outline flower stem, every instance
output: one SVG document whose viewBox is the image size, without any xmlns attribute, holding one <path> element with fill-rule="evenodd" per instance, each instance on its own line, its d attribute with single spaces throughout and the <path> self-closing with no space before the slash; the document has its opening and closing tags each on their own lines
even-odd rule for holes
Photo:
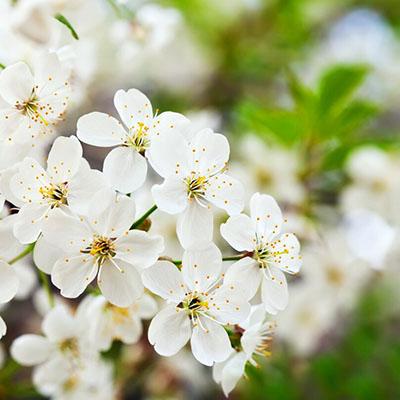
<svg viewBox="0 0 400 400">
<path fill-rule="evenodd" d="M 39 276 L 42 284 L 42 286 L 46 293 L 48 298 L 49 303 L 51 308 L 53 308 L 55 304 L 54 295 L 51 289 L 47 275 L 42 271 L 38 269 Z"/>
<path fill-rule="evenodd" d="M 7 263 L 11 265 L 20 260 L 33 251 L 35 244 L 36 243 L 31 243 L 19 254 Z"/>
<path fill-rule="evenodd" d="M 157 210 L 157 205 L 153 205 L 149 210 L 144 213 L 141 217 L 134 222 L 130 228 L 130 230 L 140 227 L 147 218 L 156 210 Z"/>
<path fill-rule="evenodd" d="M 236 261 L 241 259 L 245 257 L 250 255 L 252 253 L 246 252 L 238 255 L 225 257 L 222 258 L 222 261 Z M 177 266 L 181 265 L 183 261 L 179 260 L 171 260 L 166 257 L 162 257 L 164 258 L 160 258 L 171 262 Z"/>
<path fill-rule="evenodd" d="M 245 253 L 244 253 L 237 255 L 233 256 L 223 257 L 222 261 L 236 261 L 241 259 L 249 255 L 248 254 L 247 252 Z"/>
</svg>

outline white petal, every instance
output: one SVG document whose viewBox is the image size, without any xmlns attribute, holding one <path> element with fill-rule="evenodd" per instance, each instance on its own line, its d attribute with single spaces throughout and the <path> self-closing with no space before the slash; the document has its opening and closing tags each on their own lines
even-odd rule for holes
<svg viewBox="0 0 400 400">
<path fill-rule="evenodd" d="M 76 322 L 71 314 L 65 306 L 60 306 L 60 305 L 53 308 L 46 316 L 43 321 L 42 326 L 42 330 L 43 332 L 51 342 L 56 343 L 75 336 L 77 331 L 79 327 L 76 326 Z"/>
<path fill-rule="evenodd" d="M 250 305 L 247 300 L 247 293 L 241 289 L 242 284 L 224 284 L 216 289 L 214 293 L 211 293 L 208 299 L 209 309 L 209 314 L 213 316 L 215 319 L 224 324 L 239 324 L 247 318 L 250 312 Z"/>
<path fill-rule="evenodd" d="M 78 171 L 71 180 L 68 185 L 68 204 L 71 209 L 79 215 L 87 215 L 90 204 L 93 200 L 94 195 L 108 187 L 108 182 L 104 175 L 100 171 L 91 169 L 82 158 L 80 167 Z"/>
<path fill-rule="evenodd" d="M 37 87 L 37 95 L 42 98 L 50 95 L 56 92 L 58 93 L 68 87 L 68 80 L 70 73 L 69 69 L 64 66 L 60 61 L 56 53 L 39 54 L 35 61 L 34 76 L 35 74 L 35 83 Z"/>
<path fill-rule="evenodd" d="M 154 185 L 152 188 L 152 194 L 155 202 L 159 209 L 166 212 L 170 214 L 176 214 L 182 212 L 188 204 L 187 186 L 182 179 L 178 178 L 167 178 L 162 184 L 158 185 Z"/>
<path fill-rule="evenodd" d="M 151 104 L 148 98 L 143 93 L 136 89 L 130 89 L 127 91 L 121 90 L 116 91 L 114 98 L 114 104 L 121 118 L 121 119 L 128 128 L 132 128 L 139 122 L 143 122 L 147 126 L 149 126 L 153 117 L 153 113 Z"/>
<path fill-rule="evenodd" d="M 19 172 L 14 175 L 10 180 L 10 188 L 12 192 L 18 199 L 24 203 L 30 203 L 28 204 L 36 203 L 44 205 L 48 203 L 43 200 L 43 196 L 40 192 L 40 188 L 48 186 L 50 182 L 48 175 L 37 161 L 31 158 L 27 157 L 21 163 L 19 167 Z"/>
<path fill-rule="evenodd" d="M 185 288 L 182 275 L 175 265 L 167 261 L 158 261 L 157 263 L 143 271 L 142 278 L 144 284 L 150 291 L 167 300 L 171 300 L 178 304 L 185 296 Z"/>
<path fill-rule="evenodd" d="M 136 343 L 139 339 L 143 331 L 142 326 L 140 319 L 136 318 L 125 318 L 115 325 L 115 336 L 119 339 L 126 344 L 131 344 Z"/>
<path fill-rule="evenodd" d="M 165 134 L 169 136 L 172 131 L 177 131 L 182 132 L 186 130 L 189 126 L 190 122 L 188 118 L 181 114 L 173 112 L 164 112 L 154 119 L 151 128 L 151 138 L 152 142 L 158 139 L 158 137 Z"/>
<path fill-rule="evenodd" d="M 57 247 L 64 252 L 78 254 L 82 248 L 86 248 L 90 243 L 93 237 L 92 232 L 87 225 L 79 219 L 68 215 L 59 209 L 57 209 L 52 211 L 51 218 L 47 219 L 43 227 L 43 235 L 45 240 L 52 245 Z"/>
<path fill-rule="evenodd" d="M 258 263 L 253 259 L 249 257 L 245 257 L 231 265 L 227 270 L 225 274 L 224 280 L 224 284 L 231 285 L 231 284 L 235 285 L 238 289 L 243 291 L 247 300 L 251 300 L 256 293 L 260 285 L 262 276 Z"/>
<path fill-rule="evenodd" d="M 39 205 L 35 204 L 25 204 L 20 210 L 17 218 L 14 225 L 14 234 L 17 239 L 22 243 L 27 244 L 32 243 L 36 241 L 39 235 L 42 230 L 45 223 L 45 218 L 51 210 L 46 206 Z"/>
<path fill-rule="evenodd" d="M 98 112 L 93 112 L 80 117 L 77 123 L 77 137 L 83 142 L 92 145 L 102 147 L 112 147 L 123 143 L 127 134 L 120 122 L 107 114 Z"/>
<path fill-rule="evenodd" d="M 74 298 L 79 296 L 93 280 L 97 273 L 98 268 L 94 261 L 93 257 L 89 255 L 80 255 L 82 256 L 70 257 L 63 257 L 57 261 L 53 268 L 52 275 L 51 275 L 53 284 L 60 289 L 63 296 L 69 298 Z"/>
<path fill-rule="evenodd" d="M 189 145 L 183 134 L 173 131 L 166 135 L 162 135 L 153 140 L 150 147 L 147 151 L 146 154 L 153 169 L 161 176 L 165 178 L 170 177 L 186 177 L 190 172 L 190 157 L 191 157 Z"/>
<path fill-rule="evenodd" d="M 202 323 L 197 323 L 193 329 L 193 332 L 191 340 L 191 347 L 194 357 L 201 363 L 208 366 L 212 366 L 214 362 L 221 362 L 227 359 L 231 353 L 232 349 L 228 335 L 224 328 L 219 324 L 204 317 L 200 317 Z"/>
<path fill-rule="evenodd" d="M 270 244 L 271 253 L 274 254 L 273 261 L 269 264 L 276 267 L 286 272 L 293 274 L 298 273 L 301 267 L 302 263 L 302 257 L 298 254 L 300 249 L 300 244 L 298 240 L 294 234 L 290 233 L 285 234 L 281 235 L 279 239 L 275 241 Z"/>
<path fill-rule="evenodd" d="M 47 172 L 51 180 L 58 183 L 62 183 L 69 182 L 71 178 L 78 170 L 82 155 L 82 147 L 75 135 L 70 137 L 58 137 L 54 142 L 49 154 L 47 162 Z"/>
<path fill-rule="evenodd" d="M 24 259 L 14 263 L 13 267 L 18 278 L 19 284 L 18 290 L 15 297 L 18 300 L 26 300 L 31 294 L 35 288 L 38 282 L 37 277 L 36 270 L 32 269 L 31 263 L 29 259 Z"/>
<path fill-rule="evenodd" d="M 19 336 L 12 344 L 10 350 L 12 357 L 20 364 L 26 366 L 31 366 L 35 365 L 40 364 L 47 360 L 51 353 L 53 349 L 53 347 L 45 337 L 37 335 L 31 334 Z"/>
<path fill-rule="evenodd" d="M 149 319 L 153 317 L 156 313 L 158 309 L 158 305 L 155 299 L 150 295 L 146 293 L 144 293 L 144 294 L 135 304 L 135 305 L 138 309 L 137 310 L 138 315 L 143 319 Z"/>
<path fill-rule="evenodd" d="M 200 292 L 205 292 L 217 281 L 220 276 L 222 265 L 222 255 L 220 251 L 214 243 L 210 243 L 208 246 L 200 250 L 188 250 L 184 252 L 182 263 L 182 270 L 183 278 L 186 284 L 192 291 L 196 290 Z"/>
<path fill-rule="evenodd" d="M 128 232 L 115 242 L 117 255 L 116 253 L 115 258 L 121 259 L 131 264 L 140 269 L 146 268 L 154 264 L 157 260 L 159 256 L 164 249 L 164 241 L 162 237 L 158 235 L 151 235 L 146 232 L 138 230 L 133 230 Z"/>
<path fill-rule="evenodd" d="M 232 358 L 228 360 L 222 372 L 222 376 L 221 383 L 224 394 L 228 396 L 231 391 L 235 388 L 238 382 L 243 375 L 245 371 L 245 367 L 247 360 L 246 354 L 240 352 L 235 354 Z"/>
<path fill-rule="evenodd" d="M 262 299 L 265 304 L 270 304 L 276 309 L 281 311 L 285 309 L 288 303 L 288 297 L 289 299 L 288 291 L 287 282 L 284 274 L 278 268 L 270 267 L 271 279 L 267 271 L 264 278 L 262 282 Z"/>
<path fill-rule="evenodd" d="M 281 230 L 283 222 L 282 214 L 280 209 L 274 198 L 268 195 L 263 195 L 255 192 L 250 201 L 250 205 L 251 217 L 257 227 L 257 232 L 260 236 L 260 238 L 266 241 L 279 234 Z"/>
<path fill-rule="evenodd" d="M 47 274 L 50 274 L 56 262 L 60 257 L 60 249 L 50 244 L 41 236 L 40 236 L 35 245 L 33 253 L 33 258 L 35 265 L 39 269 Z"/>
<path fill-rule="evenodd" d="M 9 66 L 2 71 L 0 75 L 0 95 L 5 101 L 11 105 L 15 105 L 17 102 L 22 103 L 30 99 L 34 85 L 32 73 L 31 72 L 26 64 L 22 62 L 17 63 Z"/>
<path fill-rule="evenodd" d="M 122 193 L 130 193 L 140 188 L 143 184 L 146 178 L 147 172 L 147 162 L 145 158 L 134 149 L 130 147 L 117 147 L 110 152 L 104 160 L 103 171 L 104 175 L 108 178 L 110 185 L 116 190 Z"/>
<path fill-rule="evenodd" d="M 197 133 L 191 143 L 191 153 L 193 156 L 193 168 L 201 175 L 210 176 L 223 169 L 228 161 L 230 152 L 229 143 L 225 136 L 214 132 L 210 129 L 206 128 Z"/>
<path fill-rule="evenodd" d="M 194 200 L 192 200 L 184 212 L 180 214 L 177 223 L 177 234 L 182 247 L 186 249 L 203 247 L 212 241 L 213 233 L 213 214 L 211 209 L 205 206 L 201 206 Z"/>
<path fill-rule="evenodd" d="M 12 266 L 5 262 L 0 259 L 0 303 L 5 303 L 9 301 L 16 295 L 19 285 L 19 281 L 18 276 Z"/>
<path fill-rule="evenodd" d="M 120 260 L 116 260 L 114 261 L 118 268 L 110 261 L 105 262 L 100 268 L 101 268 L 98 278 L 98 284 L 104 297 L 111 303 L 120 307 L 127 307 L 140 298 L 143 293 L 143 286 L 140 275 L 136 269 L 136 268 Z"/>
<path fill-rule="evenodd" d="M 5 335 L 7 331 L 7 327 L 5 323 L 5 322 L 1 316 L 0 317 L 0 339 Z"/>
<path fill-rule="evenodd" d="M 230 215 L 234 215 L 239 213 L 243 210 L 244 204 L 244 194 L 245 194 L 243 186 L 239 181 L 225 174 L 218 174 L 210 178 L 208 182 L 209 184 L 206 191 L 205 198 L 214 205 L 225 210 Z"/>
<path fill-rule="evenodd" d="M 94 231 L 101 235 L 104 235 L 110 237 L 117 237 L 128 231 L 135 218 L 135 203 L 133 198 L 123 195 L 118 195 L 113 191 L 107 189 L 99 192 L 94 196 L 88 212 L 88 221 Z"/>
<path fill-rule="evenodd" d="M 40 365 L 34 369 L 32 379 L 35 386 L 42 395 L 47 396 L 53 396 L 66 381 L 67 381 L 71 374 L 71 370 L 70 363 L 66 358 L 60 356 L 54 357 L 56 358 L 51 358 L 46 362 L 44 364 Z"/>
<path fill-rule="evenodd" d="M 255 225 L 251 219 L 247 215 L 241 214 L 240 215 L 232 216 L 227 220 L 227 222 L 221 225 L 220 230 L 222 237 L 236 250 L 240 252 L 247 251 L 252 251 L 255 246 Z"/>
<path fill-rule="evenodd" d="M 191 333 L 190 321 L 185 312 L 180 310 L 173 306 L 168 306 L 163 309 L 154 317 L 149 326 L 148 335 L 149 342 L 153 345 L 157 353 L 164 356 L 171 356 L 175 354 L 186 344 L 190 337 Z"/>
</svg>

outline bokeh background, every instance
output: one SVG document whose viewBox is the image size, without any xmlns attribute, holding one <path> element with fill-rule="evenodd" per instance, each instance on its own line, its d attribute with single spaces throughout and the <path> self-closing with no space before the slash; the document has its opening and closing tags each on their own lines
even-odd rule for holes
<svg viewBox="0 0 400 400">
<path fill-rule="evenodd" d="M 231 143 L 231 173 L 243 181 L 250 196 L 255 190 L 274 195 L 286 214 L 290 228 L 301 239 L 304 262 L 303 271 L 291 279 L 289 308 L 276 317 L 277 327 L 270 358 L 257 360 L 259 367 L 248 366 L 246 376 L 229 398 L 258 400 L 337 399 L 400 399 L 400 256 L 398 236 L 400 219 L 400 8 L 397 0 L 194 0 L 136 1 L 73 0 L 42 2 L 65 15 L 80 35 L 80 41 L 73 41 L 63 26 L 59 37 L 53 34 L 57 22 L 46 18 L 37 19 L 34 7 L 14 29 L 32 40 L 27 48 L 17 49 L 0 30 L 0 62 L 8 64 L 35 48 L 65 45 L 64 57 L 68 60 L 71 46 L 75 54 L 70 60 L 74 73 L 75 92 L 72 109 L 59 133 L 75 134 L 77 118 L 87 112 L 95 110 L 113 113 L 112 98 L 117 89 L 135 87 L 145 92 L 160 111 L 171 110 L 185 113 L 200 127 L 212 127 L 228 136 Z M 145 339 L 137 345 L 123 347 L 117 342 L 106 356 L 116 361 L 120 399 L 224 399 L 222 392 L 212 380 L 210 371 L 195 362 L 188 352 L 166 360 L 156 356 Z M 36 310 L 30 300 L 22 300 L 4 311 L 10 331 L 4 341 L 4 364 L 0 372 L 0 399 L 39 399 L 29 382 L 29 373 L 20 370 L 6 355 L 9 344 L 15 336 L 39 325 L 43 296 L 39 289 L 35 294 Z M 174 218 L 163 216 L 152 227 L 169 238 L 168 249 L 171 256 L 181 254 L 174 235 Z M 84 153 L 93 167 L 101 168 L 106 151 L 88 145 Z M 148 189 L 137 195 L 139 205 L 144 211 L 151 204 Z M 227 254 L 231 251 L 221 239 L 214 238 Z M 154 8 L 151 12 L 140 11 L 144 4 Z M 29 291 L 38 284 L 31 276 Z"/>
</svg>

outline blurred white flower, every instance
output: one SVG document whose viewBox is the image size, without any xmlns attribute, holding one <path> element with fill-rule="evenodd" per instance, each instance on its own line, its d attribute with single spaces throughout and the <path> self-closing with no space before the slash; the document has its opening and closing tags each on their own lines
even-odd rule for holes
<svg viewBox="0 0 400 400">
<path fill-rule="evenodd" d="M 315 291 L 315 286 L 300 283 L 291 287 L 291 300 L 284 313 L 280 313 L 277 319 L 276 337 L 280 339 L 288 342 L 295 353 L 301 356 L 306 356 L 315 351 L 321 344 L 321 340 L 326 333 L 333 327 L 337 316 L 337 309 L 331 298 L 321 296 L 320 292 Z"/>
<path fill-rule="evenodd" d="M 294 150 L 285 148 L 272 144 L 267 144 L 258 136 L 251 134 L 247 134 L 240 142 L 237 147 L 239 148 L 239 161 L 232 163 L 232 170 L 242 181 L 246 181 L 248 200 L 250 199 L 250 194 L 257 191 L 266 192 L 270 194 L 279 201 L 290 206 L 300 206 L 305 199 L 306 191 L 299 178 L 301 169 L 301 160 L 298 153 Z"/>
<path fill-rule="evenodd" d="M 88 296 L 81 304 L 85 302 L 85 308 L 87 317 L 91 322 L 88 334 L 91 339 L 98 344 L 99 350 L 109 350 L 113 340 L 120 340 L 124 343 L 128 344 L 132 344 L 138 341 L 142 333 L 142 319 L 150 319 L 154 316 L 158 309 L 157 304 L 153 297 L 145 292 L 142 297 L 127 308 L 118 307 L 107 301 L 105 297 L 101 296 Z"/>
<path fill-rule="evenodd" d="M 304 266 L 302 270 L 302 278 L 307 284 L 310 291 L 329 301 L 331 308 L 335 308 L 339 311 L 348 311 L 352 309 L 366 284 L 369 280 L 371 276 L 371 270 L 367 267 L 366 263 L 359 259 L 351 252 L 346 239 L 346 230 L 337 228 L 339 229 L 325 229 L 320 240 L 315 242 L 310 245 L 303 248 Z"/>
<path fill-rule="evenodd" d="M 349 212 L 345 217 L 345 222 L 346 236 L 348 243 L 350 249 L 356 257 L 363 260 L 375 269 L 380 270 L 385 267 L 385 261 L 390 250 L 394 243 L 396 234 L 396 230 L 385 222 L 378 214 L 365 210 L 360 209 Z"/>
<path fill-rule="evenodd" d="M 226 273 L 225 280 L 233 283 L 246 282 L 246 286 L 242 289 L 247 293 L 248 300 L 254 297 L 261 284 L 261 295 L 265 308 L 269 313 L 274 314 L 286 307 L 288 303 L 288 291 L 286 278 L 283 271 L 292 274 L 297 273 L 300 269 L 302 262 L 299 255 L 300 245 L 294 234 L 288 233 L 281 233 L 284 221 L 279 206 L 271 196 L 255 193 L 250 200 L 250 217 L 244 214 L 230 217 L 226 223 L 221 225 L 221 235 L 236 251 L 248 253 L 245 257 L 233 264 Z"/>
<path fill-rule="evenodd" d="M 398 200 L 400 197 L 400 181 L 398 177 L 400 173 L 400 157 L 396 154 L 387 153 L 383 150 L 372 146 L 365 146 L 358 149 L 351 154 L 346 165 L 346 169 L 351 179 L 350 184 L 345 187 L 341 195 L 341 208 L 345 213 L 360 209 L 365 209 L 377 213 L 394 226 L 400 226 L 400 204 Z"/>
</svg>

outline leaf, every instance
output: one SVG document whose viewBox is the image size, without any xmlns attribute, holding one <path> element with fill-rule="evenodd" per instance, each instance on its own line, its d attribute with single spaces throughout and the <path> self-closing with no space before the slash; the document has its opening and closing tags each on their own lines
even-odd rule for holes
<svg viewBox="0 0 400 400">
<path fill-rule="evenodd" d="M 261 106 L 254 102 L 248 101 L 241 104 L 238 111 L 240 129 L 246 131 L 251 131 L 265 137 L 269 137 L 285 145 L 291 145 L 300 140 L 305 135 L 305 128 L 304 121 L 301 116 L 296 113 L 289 110 L 270 110 Z"/>
<path fill-rule="evenodd" d="M 348 132 L 357 130 L 360 127 L 374 117 L 379 113 L 379 108 L 375 105 L 369 102 L 361 100 L 355 100 L 346 107 L 344 109 L 338 117 L 337 120 L 338 129 L 341 134 Z"/>
<path fill-rule="evenodd" d="M 4 64 L 0 63 L 0 69 L 5 69 L 6 67 Z"/>
<path fill-rule="evenodd" d="M 323 114 L 330 114 L 334 109 L 342 106 L 362 83 L 367 75 L 368 69 L 367 67 L 360 65 L 339 65 L 328 70 L 322 77 L 319 84 L 318 94 L 319 96 L 319 111 Z"/>
<path fill-rule="evenodd" d="M 70 31 L 74 39 L 79 40 L 79 37 L 77 33 L 69 21 L 61 14 L 57 14 L 53 17 L 67 27 Z"/>
</svg>

